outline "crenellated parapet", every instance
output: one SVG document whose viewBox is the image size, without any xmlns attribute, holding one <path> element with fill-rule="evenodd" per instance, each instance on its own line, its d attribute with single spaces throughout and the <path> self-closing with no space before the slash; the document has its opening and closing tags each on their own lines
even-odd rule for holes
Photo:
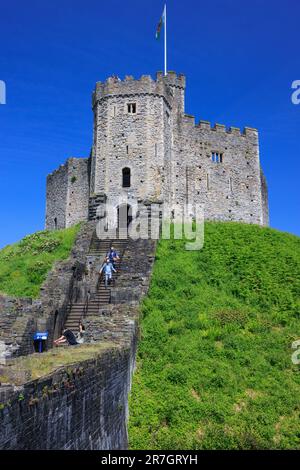
<svg viewBox="0 0 300 470">
<path fill-rule="evenodd" d="M 211 135 L 216 134 L 227 136 L 232 136 L 239 137 L 243 139 L 249 139 L 255 142 L 258 138 L 258 130 L 254 128 L 246 127 L 243 129 L 233 126 L 228 127 L 225 125 L 217 123 L 213 125 L 208 121 L 204 120 L 200 120 L 196 125 L 195 121 L 195 117 L 196 116 L 184 113 L 181 117 L 181 121 L 183 125 L 187 132 L 191 132 L 191 138 L 195 131 L 203 131 L 206 133 Z"/>
<path fill-rule="evenodd" d="M 156 81 L 149 75 L 142 75 L 139 79 L 135 79 L 133 76 L 129 75 L 122 80 L 116 76 L 112 76 L 103 82 L 97 82 L 95 90 L 93 93 L 92 98 L 93 106 L 103 98 L 117 96 L 144 95 L 152 95 L 161 96 L 168 100 L 171 98 L 168 88 L 171 87 L 175 87 L 184 90 L 185 86 L 185 76 L 181 74 L 179 76 L 174 72 L 168 72 L 167 76 L 164 76 L 162 72 L 157 72 Z"/>
<path fill-rule="evenodd" d="M 178 75 L 173 71 L 169 71 L 166 76 L 162 73 L 164 72 L 159 71 L 156 75 L 156 79 L 158 82 L 162 82 L 170 86 L 176 87 L 178 88 L 185 89 L 186 83 L 185 75 L 183 74 L 178 74 Z"/>
<path fill-rule="evenodd" d="M 202 130 L 216 132 L 216 133 L 225 134 L 236 135 L 234 136 L 257 138 L 258 136 L 258 130 L 254 128 L 249 127 L 245 127 L 242 131 L 240 128 L 232 126 L 228 127 L 226 125 L 220 124 L 217 123 L 213 125 L 208 121 L 204 120 L 200 120 L 198 124 L 195 127 Z"/>
</svg>

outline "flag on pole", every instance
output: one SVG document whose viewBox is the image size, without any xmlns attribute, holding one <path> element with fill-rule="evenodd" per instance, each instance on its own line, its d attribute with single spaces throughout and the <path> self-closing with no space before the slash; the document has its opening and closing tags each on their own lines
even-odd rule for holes
<svg viewBox="0 0 300 470">
<path fill-rule="evenodd" d="M 156 31 L 156 37 L 157 41 L 159 39 L 162 27 L 164 24 L 164 74 L 166 77 L 167 73 L 167 9 L 166 4 L 165 4 L 163 12 L 158 24 Z"/>
<path fill-rule="evenodd" d="M 160 38 L 160 35 L 162 27 L 165 22 L 165 7 L 162 14 L 162 15 L 157 26 L 156 32 L 155 36 L 157 40 Z"/>
</svg>

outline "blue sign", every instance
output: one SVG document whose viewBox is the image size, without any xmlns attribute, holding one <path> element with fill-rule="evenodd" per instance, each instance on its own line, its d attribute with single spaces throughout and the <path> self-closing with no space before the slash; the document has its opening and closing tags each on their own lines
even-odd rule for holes
<svg viewBox="0 0 300 470">
<path fill-rule="evenodd" d="M 34 335 L 33 339 L 36 340 L 47 340 L 48 338 L 48 331 L 44 332 L 36 332 Z"/>
<path fill-rule="evenodd" d="M 44 331 L 46 332 L 37 332 L 33 335 L 33 339 L 34 341 L 38 341 L 38 352 L 41 353 L 43 348 L 42 347 L 42 341 L 48 339 L 48 331 Z"/>
</svg>

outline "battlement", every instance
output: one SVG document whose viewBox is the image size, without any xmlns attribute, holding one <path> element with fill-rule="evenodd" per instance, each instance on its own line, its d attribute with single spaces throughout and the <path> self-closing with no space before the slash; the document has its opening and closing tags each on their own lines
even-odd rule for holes
<svg viewBox="0 0 300 470">
<path fill-rule="evenodd" d="M 258 138 L 258 130 L 254 128 L 246 127 L 242 130 L 240 128 L 232 126 L 228 127 L 225 125 L 217 123 L 213 125 L 208 121 L 204 120 L 200 120 L 198 124 L 195 124 L 195 116 L 185 113 L 182 117 L 182 121 L 185 126 L 190 129 L 196 129 L 211 132 L 215 132 L 221 134 L 233 135 L 238 137 L 256 139 Z"/>
<path fill-rule="evenodd" d="M 68 163 L 68 159 L 64 164 L 58 165 L 60 166 L 53 171 L 47 175 L 47 178 L 50 178 L 56 175 L 61 172 L 66 171 Z"/>
<path fill-rule="evenodd" d="M 185 89 L 185 76 L 182 74 L 177 75 L 176 73 L 171 71 L 165 77 L 162 72 L 157 72 L 155 81 L 150 75 L 142 75 L 139 79 L 135 79 L 132 75 L 126 75 L 123 81 L 119 77 L 115 76 L 108 77 L 105 82 L 97 82 L 95 90 L 92 97 L 93 105 L 94 106 L 96 102 L 105 97 L 110 96 L 145 94 L 151 94 L 171 98 L 167 91 L 168 87 L 176 87 L 181 89 Z"/>
<path fill-rule="evenodd" d="M 48 174 L 48 178 L 50 178 L 58 173 L 67 171 L 68 170 L 68 166 L 72 164 L 74 165 L 77 161 L 79 163 L 83 161 L 87 161 L 88 157 L 69 157 L 67 160 L 52 172 Z"/>
<path fill-rule="evenodd" d="M 161 81 L 170 86 L 174 86 L 180 88 L 185 89 L 186 83 L 186 79 L 184 74 L 178 74 L 177 76 L 176 72 L 172 71 L 168 71 L 166 76 L 164 75 L 162 71 L 158 71 L 156 75 L 156 79 L 158 82 L 162 82 Z"/>
<path fill-rule="evenodd" d="M 232 126 L 228 127 L 225 125 L 216 123 L 213 127 L 210 122 L 204 120 L 200 120 L 198 124 L 195 127 L 202 130 L 211 131 L 219 133 L 225 133 L 242 137 L 256 137 L 257 139 L 258 134 L 258 130 L 254 128 L 246 127 L 242 130 L 240 128 Z"/>
</svg>

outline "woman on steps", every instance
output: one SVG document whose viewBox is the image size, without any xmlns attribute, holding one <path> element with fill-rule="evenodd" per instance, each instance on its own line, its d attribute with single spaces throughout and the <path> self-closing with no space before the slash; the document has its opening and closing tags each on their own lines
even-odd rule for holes
<svg viewBox="0 0 300 470">
<path fill-rule="evenodd" d="M 102 266 L 100 271 L 100 275 L 103 271 L 105 278 L 105 288 L 107 289 L 108 284 L 110 284 L 112 279 L 112 274 L 113 272 L 117 272 L 113 265 L 110 261 L 108 257 L 107 257 L 105 262 Z"/>
</svg>

